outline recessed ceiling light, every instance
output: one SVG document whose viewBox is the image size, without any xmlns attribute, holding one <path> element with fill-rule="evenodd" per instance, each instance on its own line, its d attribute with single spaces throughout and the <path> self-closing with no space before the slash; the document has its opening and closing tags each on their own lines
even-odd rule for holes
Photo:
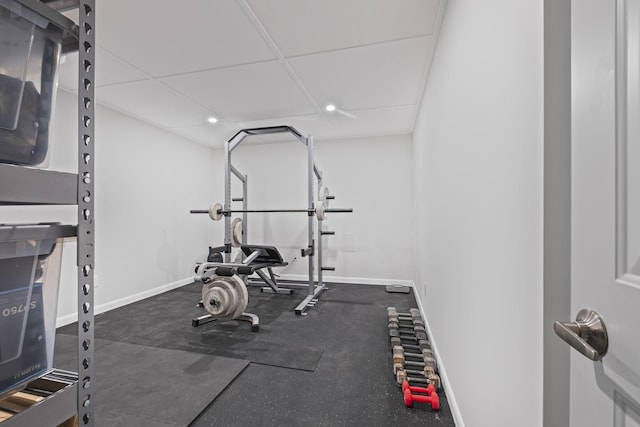
<svg viewBox="0 0 640 427">
<path fill-rule="evenodd" d="M 336 110 L 336 106 L 332 104 L 327 104 L 325 108 L 327 112 L 332 112 Z"/>
<path fill-rule="evenodd" d="M 209 117 L 207 120 L 208 122 L 214 124 L 212 123 L 217 123 L 218 121 L 218 119 L 214 117 Z"/>
</svg>

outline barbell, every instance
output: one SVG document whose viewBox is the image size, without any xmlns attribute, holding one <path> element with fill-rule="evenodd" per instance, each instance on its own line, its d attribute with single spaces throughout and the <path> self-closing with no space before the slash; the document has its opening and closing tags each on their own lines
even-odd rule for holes
<svg viewBox="0 0 640 427">
<path fill-rule="evenodd" d="M 306 213 L 310 216 L 315 213 L 316 217 L 320 220 L 325 220 L 325 213 L 353 213 L 353 208 L 328 208 L 325 203 L 325 202 L 320 201 L 315 209 L 272 209 L 250 210 L 246 210 L 224 209 L 223 205 L 218 202 L 214 202 L 208 210 L 190 210 L 190 214 L 208 214 L 211 219 L 215 221 L 221 220 L 224 216 L 228 216 L 234 213 Z"/>
</svg>

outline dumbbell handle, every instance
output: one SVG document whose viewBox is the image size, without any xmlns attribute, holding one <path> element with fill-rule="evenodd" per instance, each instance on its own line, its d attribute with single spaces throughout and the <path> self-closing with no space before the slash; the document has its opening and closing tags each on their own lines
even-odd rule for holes
<svg viewBox="0 0 640 427">
<path fill-rule="evenodd" d="M 388 320 L 388 325 L 393 326 L 395 326 L 405 328 L 415 328 L 417 327 L 422 329 L 426 331 L 425 324 L 421 321 L 410 321 L 400 320 L 392 318 Z"/>
<path fill-rule="evenodd" d="M 401 345 L 404 349 L 405 347 L 412 350 L 422 350 L 422 348 L 420 345 L 410 344 L 406 344 L 406 343 Z"/>
<path fill-rule="evenodd" d="M 420 377 L 413 377 L 407 376 L 405 381 L 410 382 L 416 383 L 420 383 L 427 384 L 427 385 L 431 384 L 426 378 Z"/>
<path fill-rule="evenodd" d="M 424 326 L 424 321 L 421 319 L 411 319 L 403 318 L 391 317 L 388 319 L 388 323 L 396 323 L 400 324 L 404 326 L 412 326 L 417 325 L 425 327 Z"/>
<path fill-rule="evenodd" d="M 401 363 L 406 366 L 411 366 L 424 367 L 426 366 L 424 362 L 412 361 L 406 360 L 406 359 L 402 362 L 398 362 L 396 363 Z"/>
<path fill-rule="evenodd" d="M 424 360 L 425 356 L 424 352 L 418 353 L 408 352 L 404 350 L 404 348 L 400 347 L 402 348 L 401 353 L 402 354 L 406 357 L 410 357 L 417 358 L 423 360 Z M 431 350 L 427 350 L 425 351 L 429 354 L 425 357 L 433 357 L 433 354 Z M 395 355 L 395 352 L 400 352 L 400 350 L 396 350 L 394 347 L 393 350 Z"/>
<path fill-rule="evenodd" d="M 425 372 L 423 371 L 419 371 L 405 368 L 403 369 L 407 374 L 407 375 L 411 374 L 412 375 L 417 375 L 424 376 L 425 374 Z"/>
<path fill-rule="evenodd" d="M 397 353 L 393 355 L 393 359 L 394 363 L 405 363 L 412 366 L 420 366 L 415 364 L 420 363 L 426 366 L 426 361 L 424 356 L 420 357 L 419 360 L 411 360 L 406 358 L 406 355 L 398 355 Z"/>
<path fill-rule="evenodd" d="M 402 339 L 410 341 L 417 342 L 418 339 L 415 335 L 411 335 L 403 334 L 404 330 L 402 331 L 399 329 L 395 328 L 391 328 L 390 330 L 389 328 L 389 336 L 392 337 L 398 337 Z"/>
<path fill-rule="evenodd" d="M 397 328 L 393 327 L 388 329 L 390 337 L 400 337 L 401 339 L 405 339 L 417 343 L 421 340 L 427 340 L 427 336 L 425 331 L 420 329 L 414 331 L 412 335 L 402 334 L 406 330 L 401 330 Z"/>
<path fill-rule="evenodd" d="M 407 407 L 411 407 L 413 404 L 413 402 L 417 402 L 430 404 L 434 411 L 438 411 L 440 406 L 439 403 L 439 398 L 436 392 L 428 396 L 418 395 L 413 395 L 409 389 L 404 391 L 404 402 Z"/>
<path fill-rule="evenodd" d="M 401 330 L 409 330 L 413 331 L 417 330 L 424 331 L 426 332 L 425 328 L 421 325 L 412 324 L 410 325 L 406 324 L 402 324 L 395 322 L 389 322 L 388 324 L 388 328 L 395 328 Z"/>
<path fill-rule="evenodd" d="M 417 316 L 413 316 L 408 314 L 404 314 L 395 313 L 391 314 L 388 314 L 388 318 L 394 318 L 402 320 L 412 321 L 417 318 L 420 318 Z"/>
<path fill-rule="evenodd" d="M 416 366 L 420 368 L 428 367 L 433 368 L 434 371 L 438 370 L 437 369 L 437 363 L 434 358 L 427 357 L 420 361 L 405 360 L 403 361 L 397 362 L 395 363 L 400 363 L 407 366 Z"/>
</svg>

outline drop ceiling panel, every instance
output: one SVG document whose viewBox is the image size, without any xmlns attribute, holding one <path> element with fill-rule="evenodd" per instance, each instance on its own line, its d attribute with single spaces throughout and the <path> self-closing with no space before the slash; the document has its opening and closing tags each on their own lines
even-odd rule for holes
<svg viewBox="0 0 640 427">
<path fill-rule="evenodd" d="M 241 122 L 286 116 L 296 116 L 314 113 L 315 110 L 303 93 L 279 61 L 275 61 L 266 62 L 175 76 L 161 79 L 165 83 L 188 96 L 192 99 L 216 112 L 227 121 Z"/>
<path fill-rule="evenodd" d="M 111 86 L 96 89 L 96 101 L 124 113 L 164 128 L 195 125 L 205 122 L 210 112 L 185 97 L 156 81 L 148 80 Z"/>
<path fill-rule="evenodd" d="M 293 58 L 288 61 L 297 75 L 314 99 L 320 104 L 334 103 L 340 108 L 345 110 L 395 106 L 415 104 L 421 95 L 421 90 L 425 77 L 426 58 L 431 39 L 430 35 L 410 39 Z"/>
<path fill-rule="evenodd" d="M 101 2 L 97 20 L 97 44 L 103 47 L 139 69 L 154 77 L 273 59 L 275 55 L 236 2 L 229 0 L 192 0 L 182 5 L 170 0 L 110 0 Z"/>
<path fill-rule="evenodd" d="M 96 63 L 100 65 L 96 67 L 96 87 L 128 82 L 143 80 L 148 78 L 144 73 L 102 49 L 98 47 L 96 50 Z M 64 89 L 73 91 L 77 90 L 78 84 L 77 78 L 78 60 L 78 52 L 65 55 L 64 63 L 62 63 L 59 69 L 59 85 Z"/>
<path fill-rule="evenodd" d="M 191 0 L 182 4 L 167 0 L 104 0 L 98 14 L 96 85 L 99 103 L 193 141 L 212 146 L 219 146 L 241 128 L 288 124 L 321 139 L 410 133 L 413 129 L 415 113 L 427 75 L 427 59 L 433 50 L 432 37 L 442 0 L 322 0 Z M 70 55 L 60 69 L 60 87 L 77 91 L 77 55 Z M 325 112 L 323 106 L 333 102 L 339 109 L 355 113 L 356 119 Z M 205 121 L 211 114 L 221 119 L 215 125 Z M 283 139 L 278 135 L 266 137 L 267 141 Z"/>
<path fill-rule="evenodd" d="M 356 116 L 355 120 L 337 113 L 330 114 L 327 118 L 336 138 L 340 138 L 362 136 L 407 134 L 413 131 L 416 110 L 416 106 L 404 106 L 400 107 L 394 107 L 364 110 L 356 110 L 352 111 Z"/>
<path fill-rule="evenodd" d="M 325 0 L 321 1 L 313 0 L 246 0 L 251 9 L 270 35 L 285 57 L 326 51 L 418 36 L 432 34 L 434 29 L 439 0 L 404 0 L 400 2 L 385 0 Z"/>
<path fill-rule="evenodd" d="M 190 140 L 201 144 L 217 148 L 224 148 L 224 142 L 232 136 L 236 132 L 230 123 L 222 124 L 218 123 L 214 124 L 210 124 L 206 123 L 201 125 L 185 127 L 180 127 L 171 129 L 171 132 Z"/>
</svg>

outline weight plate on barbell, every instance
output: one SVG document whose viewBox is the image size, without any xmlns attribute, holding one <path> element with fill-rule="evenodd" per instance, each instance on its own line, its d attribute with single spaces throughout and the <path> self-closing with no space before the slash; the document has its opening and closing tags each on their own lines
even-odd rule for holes
<svg viewBox="0 0 640 427">
<path fill-rule="evenodd" d="M 325 210 L 326 206 L 325 204 L 326 202 L 321 201 L 317 203 L 316 210 L 316 215 L 318 220 L 324 220 L 325 218 Z"/>
<path fill-rule="evenodd" d="M 222 212 L 223 208 L 222 204 L 218 202 L 213 202 L 209 209 L 209 215 L 212 220 L 217 221 L 221 220 L 224 216 Z"/>
<path fill-rule="evenodd" d="M 323 185 L 324 186 L 320 186 L 319 191 L 319 200 L 325 203 L 325 208 L 329 206 L 329 200 L 328 198 L 330 194 L 328 187 Z"/>
<path fill-rule="evenodd" d="M 236 218 L 232 221 L 231 228 L 231 242 L 232 246 L 237 248 L 242 245 L 243 237 L 243 222 L 241 218 Z"/>
</svg>

